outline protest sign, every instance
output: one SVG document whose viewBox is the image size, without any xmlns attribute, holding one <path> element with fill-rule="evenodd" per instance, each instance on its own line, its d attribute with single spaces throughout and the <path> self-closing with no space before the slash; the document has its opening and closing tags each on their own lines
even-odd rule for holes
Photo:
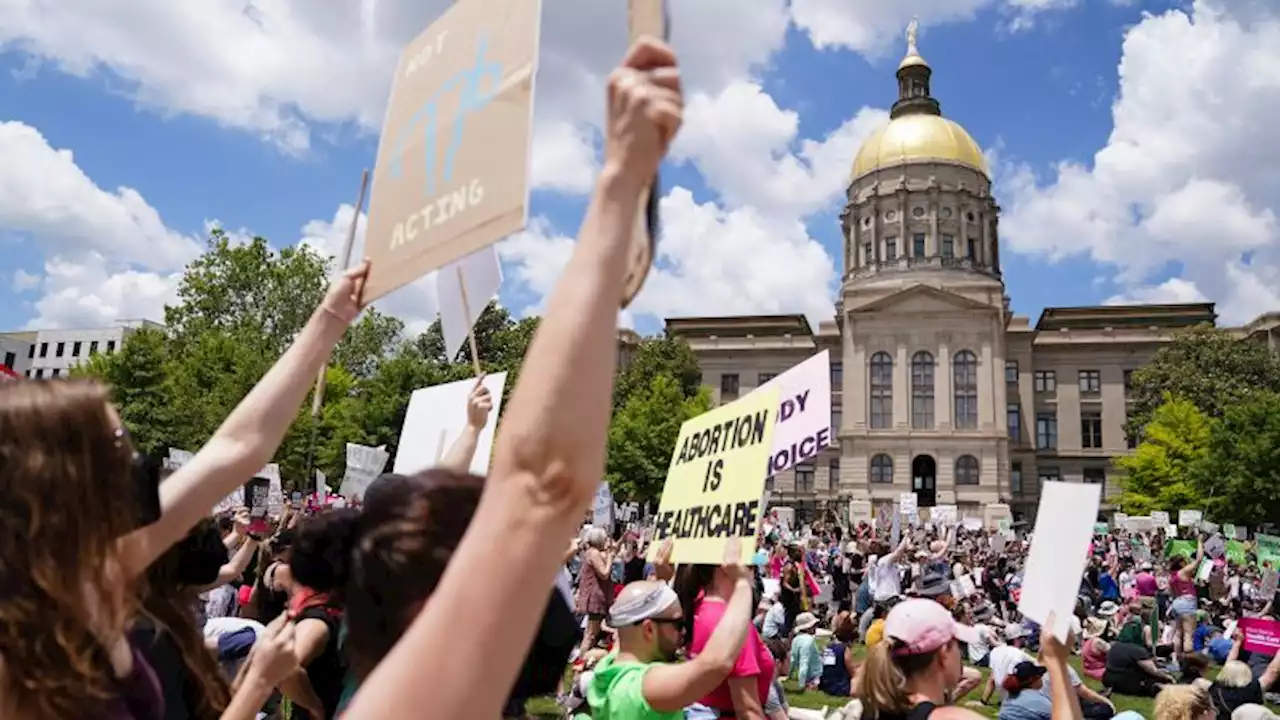
<svg viewBox="0 0 1280 720">
<path fill-rule="evenodd" d="M 270 480 L 259 476 L 253 478 L 244 485 L 243 489 L 250 516 L 249 531 L 256 533 L 264 533 L 268 531 L 269 527 L 267 520 L 269 513 Z"/>
<path fill-rule="evenodd" d="M 949 527 L 956 524 L 958 516 L 958 507 L 955 505 L 938 505 L 931 509 L 930 518 L 931 523 L 936 525 Z"/>
<path fill-rule="evenodd" d="M 535 0 L 462 0 L 451 5 L 436 22 L 404 48 L 393 82 L 374 172 L 364 252 L 373 261 L 362 292 L 366 304 L 451 262 L 471 254 L 524 227 L 527 220 L 534 80 L 539 46 L 541 3 Z"/>
<path fill-rule="evenodd" d="M 1255 538 L 1256 542 L 1256 553 L 1259 564 L 1266 562 L 1270 562 L 1273 568 L 1280 566 L 1280 537 L 1261 533 L 1257 533 Z"/>
<path fill-rule="evenodd" d="M 1018 610 L 1030 619 L 1044 625 L 1050 613 L 1054 614 L 1053 634 L 1065 643 L 1069 629 L 1069 622 L 1075 608 L 1080 584 L 1087 562 L 1087 552 L 1100 502 L 1101 490 L 1100 485 L 1058 482 L 1044 482 L 1034 535 L 1026 564 Z"/>
<path fill-rule="evenodd" d="M 455 358 L 464 343 L 470 338 L 474 340 L 473 327 L 492 298 L 498 294 L 502 278 L 500 264 L 495 246 L 487 246 L 457 261 L 442 270 L 436 277 L 436 290 L 446 357 Z M 478 361 L 476 348 L 473 341 L 472 348 L 473 362 Z"/>
<path fill-rule="evenodd" d="M 1168 513 L 1164 511 L 1151 511 L 1150 516 L 1154 524 L 1159 527 L 1165 527 L 1171 524 L 1170 521 L 1170 517 Z"/>
<path fill-rule="evenodd" d="M 912 492 L 900 493 L 897 502 L 899 515 L 907 516 L 911 516 L 916 514 L 918 510 L 918 504 L 916 495 Z"/>
<path fill-rule="evenodd" d="M 768 475 L 775 475 L 817 455 L 819 451 L 829 446 L 832 440 L 831 415 L 831 391 L 829 351 L 823 351 L 797 365 L 761 386 L 761 390 L 776 391 L 781 399 L 773 439 L 773 447 L 768 466 Z"/>
<path fill-rule="evenodd" d="M 1178 525 L 1182 527 L 1198 527 L 1202 520 L 1202 512 L 1199 510 L 1189 510 L 1185 509 L 1178 512 Z"/>
<path fill-rule="evenodd" d="M 394 472 L 401 474 L 413 474 L 438 465 L 454 442 L 467 427 L 467 399 L 477 381 L 469 379 L 420 389 L 411 395 L 400 437 L 399 447 L 394 465 Z M 480 434 L 469 471 L 477 475 L 487 475 L 507 374 L 503 372 L 485 376 L 483 382 L 491 397 L 493 406 L 485 425 Z"/>
<path fill-rule="evenodd" d="M 725 545 L 730 538 L 741 538 L 744 564 L 755 554 L 758 528 L 762 519 L 761 501 L 766 478 L 764 473 L 772 447 L 773 435 L 779 404 L 778 388 L 761 388 L 738 400 L 686 421 L 682 426 L 673 452 L 656 519 L 655 541 L 650 555 L 656 554 L 659 545 L 668 537 L 674 538 L 672 562 L 719 565 L 723 562 Z"/>
<path fill-rule="evenodd" d="M 362 498 L 367 488 L 383 471 L 389 458 L 389 453 L 382 447 L 377 448 L 351 443 L 346 443 L 346 461 L 344 475 L 339 490 L 340 495 L 351 498 Z M 327 483 L 318 483 L 317 491 L 327 498 L 329 491 Z M 322 496 L 321 502 L 325 502 Z"/>
<path fill-rule="evenodd" d="M 1239 620 L 1238 626 L 1243 636 L 1242 648 L 1247 652 L 1256 652 L 1266 656 L 1274 656 L 1280 649 L 1280 621 L 1268 619 L 1246 617 Z"/>
<path fill-rule="evenodd" d="M 611 532 L 614 524 L 614 500 L 607 482 L 601 482 L 593 499 L 592 508 L 592 525 L 603 529 L 607 532 Z"/>
</svg>

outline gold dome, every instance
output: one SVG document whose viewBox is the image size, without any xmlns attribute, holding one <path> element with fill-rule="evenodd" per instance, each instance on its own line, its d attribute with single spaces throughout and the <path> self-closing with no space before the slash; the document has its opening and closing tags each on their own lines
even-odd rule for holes
<svg viewBox="0 0 1280 720">
<path fill-rule="evenodd" d="M 928 114 L 906 114 L 894 119 L 874 132 L 863 144 L 854 161 L 852 178 L 856 179 L 876 170 L 908 163 L 937 161 L 956 163 L 990 175 L 983 152 L 969 134 L 958 124 L 941 116 Z"/>
</svg>

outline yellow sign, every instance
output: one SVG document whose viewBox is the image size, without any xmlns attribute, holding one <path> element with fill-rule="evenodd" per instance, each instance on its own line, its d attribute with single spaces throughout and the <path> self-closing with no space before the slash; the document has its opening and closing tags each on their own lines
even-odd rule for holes
<svg viewBox="0 0 1280 720">
<path fill-rule="evenodd" d="M 671 562 L 720 565 L 723 561 L 726 543 L 731 538 L 742 538 L 743 563 L 749 563 L 756 550 L 756 540 L 763 510 L 761 503 L 779 402 L 777 387 L 758 390 L 739 400 L 693 418 L 682 425 L 669 468 L 657 516 L 651 559 L 664 539 L 671 537 L 675 541 Z"/>
</svg>

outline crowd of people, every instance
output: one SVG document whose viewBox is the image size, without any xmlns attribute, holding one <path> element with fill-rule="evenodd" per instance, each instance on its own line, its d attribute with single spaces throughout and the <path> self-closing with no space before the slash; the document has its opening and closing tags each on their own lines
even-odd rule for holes
<svg viewBox="0 0 1280 720">
<path fill-rule="evenodd" d="M 608 83 L 603 166 L 570 260 L 550 297 L 500 426 L 487 478 L 467 472 L 492 403 L 479 382 L 466 403 L 470 425 L 438 467 L 411 475 L 383 474 L 365 490 L 358 507 L 289 506 L 264 529 L 242 509 L 212 517 L 209 511 L 271 461 L 330 353 L 359 313 L 367 262 L 342 273 L 291 346 L 192 459 L 163 478 L 156 462 L 137 453 L 105 387 L 91 382 L 18 380 L 0 386 L 0 715 L 12 720 L 350 719 L 522 717 L 529 698 L 558 695 L 567 714 L 605 719 L 829 717 L 790 706 L 783 681 L 843 698 L 838 717 L 889 720 L 974 716 L 967 704 L 997 702 L 1007 720 L 1102 718 L 1116 714 L 1110 699 L 1079 681 L 1071 657 L 1116 693 L 1155 694 L 1158 720 L 1256 717 L 1278 673 L 1275 659 L 1243 654 L 1237 635 L 1221 625 L 1246 613 L 1271 614 L 1274 598 L 1257 598 L 1257 578 L 1229 563 L 1204 585 L 1163 552 L 1159 536 L 1146 540 L 1153 564 L 1135 563 L 1126 535 L 1095 544 L 1071 635 L 1062 641 L 1015 611 L 1025 544 L 954 528 L 913 528 L 891 547 L 887 529 L 822 523 L 796 532 L 776 523 L 763 530 L 755 564 L 743 565 L 740 540 L 727 543 L 724 564 L 670 566 L 671 544 L 649 548 L 643 528 L 582 526 L 603 471 L 616 361 L 614 343 L 641 199 L 681 122 L 683 101 L 676 59 L 666 44 L 646 38 L 633 46 Z M 1211 661 L 1224 666 L 1209 683 Z"/>
<path fill-rule="evenodd" d="M 793 533 L 772 514 L 761 533 L 757 564 L 744 575 L 730 562 L 720 569 L 692 565 L 674 573 L 664 564 L 665 546 L 654 563 L 643 562 L 643 528 L 618 529 L 613 544 L 598 527 L 584 530 L 587 548 L 569 563 L 579 578 L 576 609 L 585 619 L 584 654 L 573 667 L 582 691 L 563 699 L 570 708 L 585 699 L 593 717 L 783 718 L 895 718 L 983 708 L 1007 720 L 1049 720 L 1066 706 L 1083 718 L 1106 720 L 1118 716 L 1115 698 L 1155 698 L 1155 716 L 1161 720 L 1269 718 L 1280 662 L 1275 655 L 1243 651 L 1240 618 L 1273 618 L 1279 597 L 1264 579 L 1273 569 L 1255 556 L 1206 558 L 1203 537 L 1191 558 L 1181 555 L 1162 530 L 1147 533 L 1112 530 L 1093 541 L 1066 643 L 1017 611 L 1029 543 L 1025 533 L 942 525 L 908 527 L 895 545 L 889 526 L 820 522 Z M 840 707 L 817 710 L 791 707 L 783 680 L 799 694 L 821 692 L 824 698 L 844 698 Z M 646 666 L 661 665 L 662 677 L 685 678 L 688 684 L 637 682 Z M 607 602 L 598 589 L 611 586 L 619 591 L 607 615 L 595 612 Z M 737 656 L 712 643 L 742 637 Z M 669 665 L 681 651 L 705 665 Z M 669 627 L 684 619 L 685 631 Z"/>
</svg>

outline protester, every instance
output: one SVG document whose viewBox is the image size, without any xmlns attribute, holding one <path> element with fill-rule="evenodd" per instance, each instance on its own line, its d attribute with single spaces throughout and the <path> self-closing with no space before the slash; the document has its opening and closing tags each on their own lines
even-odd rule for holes
<svg viewBox="0 0 1280 720">
<path fill-rule="evenodd" d="M 126 636 L 137 606 L 133 585 L 156 559 L 181 539 L 219 502 L 271 459 L 321 367 L 360 309 L 360 288 L 369 265 L 365 262 L 340 277 L 290 348 L 240 404 L 194 458 L 161 484 L 135 474 L 135 453 L 126 430 L 101 385 L 83 381 L 19 382 L 0 384 L 0 529 L 0 585 L 6 589 L 0 608 L 6 634 L 4 664 L 0 671 L 0 718 L 159 717 L 162 711 L 161 691 L 153 671 Z"/>
</svg>

